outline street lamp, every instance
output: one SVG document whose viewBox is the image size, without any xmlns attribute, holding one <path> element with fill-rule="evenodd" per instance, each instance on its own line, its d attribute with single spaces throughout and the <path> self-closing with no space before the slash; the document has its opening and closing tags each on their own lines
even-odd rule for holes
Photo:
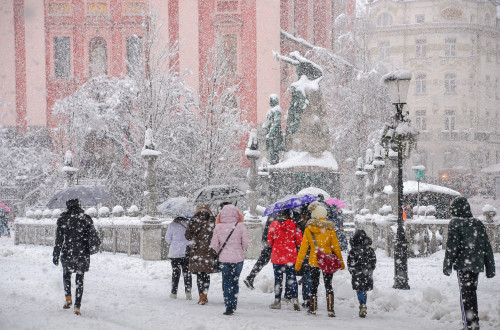
<svg viewBox="0 0 500 330">
<path fill-rule="evenodd" d="M 397 145 L 397 151 L 398 159 L 397 163 L 398 169 L 398 181 L 397 185 L 398 197 L 398 205 L 397 232 L 394 250 L 394 255 L 395 271 L 393 288 L 406 290 L 410 289 L 408 282 L 408 243 L 405 236 L 403 214 L 403 142 L 401 138 L 396 141 Z M 388 85 L 388 90 L 391 101 L 396 107 L 396 132 L 399 128 L 401 123 L 405 122 L 402 110 L 407 98 L 410 81 L 412 76 L 411 72 L 404 70 L 397 70 L 387 74 L 382 77 L 383 82 Z"/>
</svg>

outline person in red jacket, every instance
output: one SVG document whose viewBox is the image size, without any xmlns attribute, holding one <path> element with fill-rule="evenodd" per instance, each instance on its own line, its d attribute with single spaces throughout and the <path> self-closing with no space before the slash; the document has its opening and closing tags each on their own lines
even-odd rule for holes
<svg viewBox="0 0 500 330">
<path fill-rule="evenodd" d="M 271 261 L 273 265 L 275 281 L 275 301 L 269 307 L 272 309 L 281 309 L 281 294 L 283 287 L 283 275 L 286 274 L 286 291 L 290 292 L 295 311 L 300 311 L 298 299 L 298 284 L 296 278 L 295 264 L 297 257 L 297 247 L 301 246 L 302 238 L 302 233 L 291 219 L 291 215 L 290 210 L 284 210 L 279 213 L 276 220 L 271 223 L 268 232 L 268 245 L 272 248 L 271 257 Z"/>
</svg>

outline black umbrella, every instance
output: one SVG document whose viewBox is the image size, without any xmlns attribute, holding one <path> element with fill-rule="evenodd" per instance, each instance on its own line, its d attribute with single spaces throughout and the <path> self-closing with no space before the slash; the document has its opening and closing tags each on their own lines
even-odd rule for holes
<svg viewBox="0 0 500 330">
<path fill-rule="evenodd" d="M 229 202 L 233 203 L 244 198 L 246 194 L 242 191 L 235 187 L 226 185 L 217 185 L 213 186 L 208 186 L 200 189 L 195 192 L 190 198 L 191 201 L 196 204 L 205 204 L 216 203 Z"/>
<path fill-rule="evenodd" d="M 67 188 L 55 194 L 50 200 L 47 205 L 48 208 L 66 208 L 66 201 L 73 199 L 79 199 L 82 206 L 86 206 L 95 205 L 111 200 L 111 195 L 107 192 L 101 187 L 93 186 L 72 186 L 74 187 Z"/>
</svg>

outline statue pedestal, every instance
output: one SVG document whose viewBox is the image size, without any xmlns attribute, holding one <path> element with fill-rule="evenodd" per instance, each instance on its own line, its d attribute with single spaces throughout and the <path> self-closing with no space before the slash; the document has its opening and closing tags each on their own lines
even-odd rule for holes
<svg viewBox="0 0 500 330">
<path fill-rule="evenodd" d="M 141 220 L 140 243 L 140 255 L 142 259 L 147 260 L 162 260 L 162 221 L 147 216 Z"/>
<path fill-rule="evenodd" d="M 258 259 L 260 255 L 262 248 L 262 235 L 264 226 L 260 217 L 249 216 L 248 213 L 245 217 L 244 222 L 249 234 L 249 247 L 245 254 L 245 259 Z"/>
<path fill-rule="evenodd" d="M 269 177 L 269 181 L 270 200 L 275 201 L 289 194 L 295 194 L 305 188 L 313 186 L 324 190 L 333 196 L 340 196 L 340 180 L 337 163 L 330 151 L 324 151 L 319 158 L 307 152 L 297 152 L 291 151 L 286 153 L 281 162 L 275 165 L 268 165 Z"/>
</svg>

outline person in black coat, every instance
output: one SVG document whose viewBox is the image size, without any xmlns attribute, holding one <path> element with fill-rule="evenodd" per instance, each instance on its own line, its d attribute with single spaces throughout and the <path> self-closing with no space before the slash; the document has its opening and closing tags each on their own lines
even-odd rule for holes
<svg viewBox="0 0 500 330">
<path fill-rule="evenodd" d="M 72 273 L 76 273 L 75 283 L 76 287 L 75 314 L 80 315 L 80 311 L 83 289 L 84 273 L 89 270 L 90 262 L 90 253 L 89 240 L 90 236 L 95 229 L 91 217 L 85 214 L 79 203 L 78 198 L 66 201 L 67 211 L 63 212 L 57 221 L 56 238 L 53 253 L 53 262 L 57 267 L 60 258 L 63 270 L 63 281 L 66 298 L 66 302 L 63 306 L 64 309 L 69 309 L 72 304 L 71 287 L 71 279 Z"/>
<path fill-rule="evenodd" d="M 358 299 L 360 304 L 359 311 L 359 317 L 365 317 L 367 313 L 367 309 L 366 305 L 367 299 L 367 291 L 373 290 L 373 272 L 376 266 L 376 256 L 374 251 L 370 246 L 372 243 L 372 239 L 368 236 L 364 230 L 361 229 L 356 231 L 350 241 L 351 247 L 347 261 L 348 269 L 352 276 L 352 286 L 353 290 L 356 290 Z"/>
</svg>

